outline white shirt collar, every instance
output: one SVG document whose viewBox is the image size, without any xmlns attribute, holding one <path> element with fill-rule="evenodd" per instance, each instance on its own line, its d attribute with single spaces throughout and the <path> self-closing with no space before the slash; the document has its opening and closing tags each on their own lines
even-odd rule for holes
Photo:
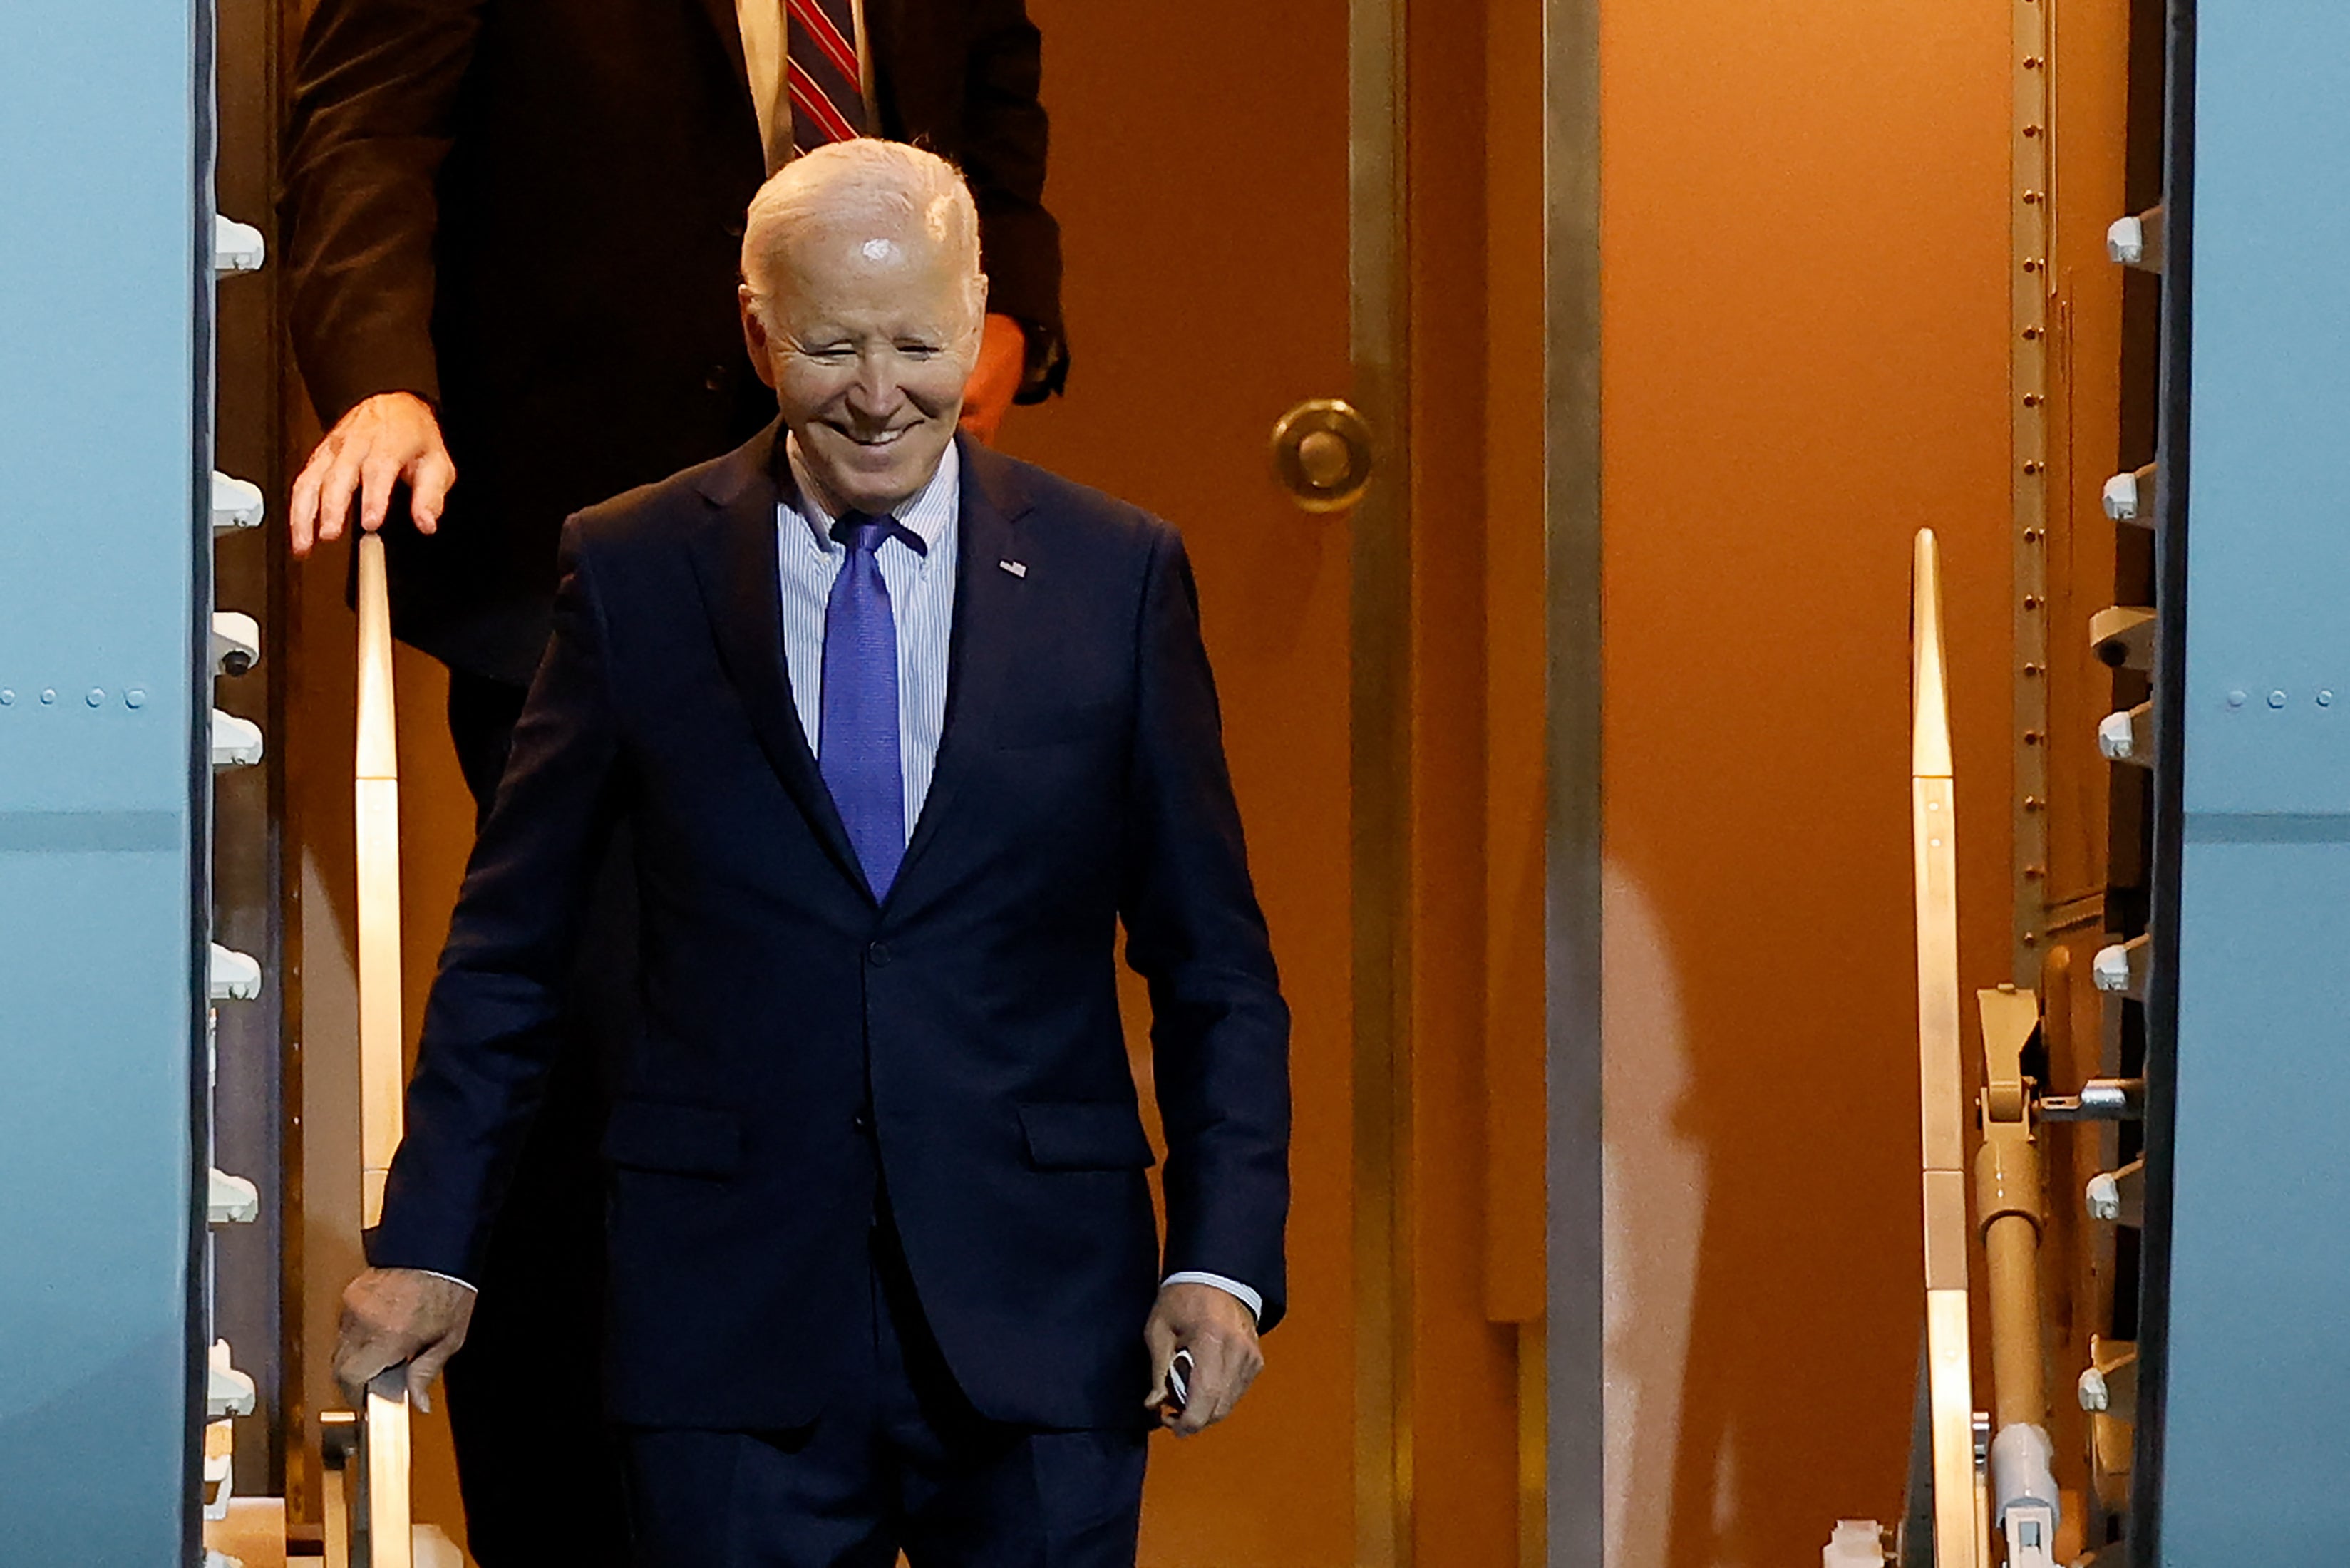
<svg viewBox="0 0 2350 1568">
<path fill-rule="evenodd" d="M 927 549 L 934 550 L 958 513 L 960 493 L 960 441 L 950 441 L 926 485 L 895 507 L 891 515 L 922 540 Z M 783 506 L 799 517 L 811 531 L 819 547 L 827 551 L 841 549 L 830 533 L 838 517 L 826 508 L 806 472 L 795 435 L 786 434 L 786 454 L 795 493 L 783 497 Z"/>
</svg>

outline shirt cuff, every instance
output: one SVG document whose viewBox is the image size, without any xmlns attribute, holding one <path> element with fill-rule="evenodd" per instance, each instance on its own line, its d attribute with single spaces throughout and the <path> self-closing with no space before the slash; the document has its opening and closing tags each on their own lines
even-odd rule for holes
<svg viewBox="0 0 2350 1568">
<path fill-rule="evenodd" d="M 1263 1303 L 1261 1294 L 1246 1285 L 1224 1276 L 1204 1272 L 1184 1271 L 1167 1275 L 1161 1286 L 1180 1283 L 1192 1283 L 1207 1285 L 1222 1291 L 1237 1299 L 1249 1309 L 1253 1318 L 1261 1320 Z"/>
<path fill-rule="evenodd" d="M 470 1282 L 456 1276 L 432 1270 L 415 1270 L 415 1272 L 449 1282 L 478 1294 L 478 1287 Z"/>
</svg>

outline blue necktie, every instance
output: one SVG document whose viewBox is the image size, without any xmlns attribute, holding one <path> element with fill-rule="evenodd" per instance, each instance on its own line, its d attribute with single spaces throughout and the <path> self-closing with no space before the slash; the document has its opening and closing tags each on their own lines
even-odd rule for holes
<svg viewBox="0 0 2350 1568">
<path fill-rule="evenodd" d="M 847 547 L 847 558 L 830 589 L 826 615 L 819 730 L 819 769 L 876 899 L 886 898 L 906 849 L 896 632 L 889 591 L 878 566 L 877 551 L 884 540 L 894 535 L 920 554 L 925 542 L 891 518 L 845 513 L 832 528 L 832 536 Z"/>
</svg>

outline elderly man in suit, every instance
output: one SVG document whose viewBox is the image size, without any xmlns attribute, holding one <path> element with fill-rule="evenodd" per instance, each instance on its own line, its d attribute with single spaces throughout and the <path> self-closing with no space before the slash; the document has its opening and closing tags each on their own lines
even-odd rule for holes
<svg viewBox="0 0 2350 1568">
<path fill-rule="evenodd" d="M 1041 42 L 1021 0 L 317 0 L 296 73 L 281 204 L 294 347 L 327 433 L 294 487 L 289 524 L 296 556 L 358 519 L 387 533 L 396 633 L 449 666 L 448 724 L 478 812 L 487 811 L 553 618 L 560 523 L 578 508 L 739 445 L 775 414 L 745 354 L 733 306 L 744 208 L 764 177 L 797 152 L 859 133 L 919 141 L 961 164 L 977 196 L 991 296 L 962 422 L 986 440 L 1012 401 L 1045 398 L 1064 377 L 1058 230 L 1043 202 L 1048 127 L 1038 99 Z M 604 1222 L 596 1156 L 612 1058 L 629 1032 L 637 921 L 617 869 L 602 877 L 583 948 L 566 1053 L 514 1181 L 484 1277 L 497 1287 L 451 1378 L 452 1430 L 474 1552 L 486 1568 L 618 1562 L 617 1468 L 594 1449 L 593 1314 L 566 1308 L 597 1293 Z M 550 1385 L 537 1366 L 548 1355 L 584 1369 Z M 588 1434 L 556 1455 L 539 1438 L 548 1428 Z"/>
<path fill-rule="evenodd" d="M 487 1228 L 547 1064 L 580 896 L 607 835 L 626 825 L 644 922 L 640 1019 L 604 1145 L 613 1186 L 607 1367 L 640 1562 L 650 1565 L 784 1564 L 1131 1564 L 1149 1426 L 1195 1433 L 1228 1414 L 1261 1366 L 1258 1337 L 1284 1311 L 1288 1019 L 1248 871 L 1188 563 L 1176 533 L 1141 512 L 956 436 L 986 301 L 971 196 L 950 165 L 916 148 L 844 142 L 790 164 L 758 193 L 743 244 L 743 331 L 782 418 L 733 454 L 586 511 L 567 524 L 554 634 L 453 919 L 369 1270 L 348 1290 L 338 1372 L 352 1384 L 404 1363 L 419 1393 L 463 1339 Z M 1152 998 L 1154 1081 L 1166 1137 L 1164 1249 L 1144 1174 L 1152 1160 L 1127 1060 L 1114 972 L 1118 928 Z M 1180 1410 L 1169 1385 L 1180 1352 L 1192 1364 Z"/>
</svg>

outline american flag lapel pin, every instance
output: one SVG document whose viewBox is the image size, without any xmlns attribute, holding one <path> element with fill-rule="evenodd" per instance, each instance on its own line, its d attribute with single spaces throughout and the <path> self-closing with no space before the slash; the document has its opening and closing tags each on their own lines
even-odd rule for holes
<svg viewBox="0 0 2350 1568">
<path fill-rule="evenodd" d="M 1024 563 L 1004 559 L 999 561 L 1000 568 L 1016 578 L 1024 578 L 1027 574 L 1028 568 Z"/>
</svg>

